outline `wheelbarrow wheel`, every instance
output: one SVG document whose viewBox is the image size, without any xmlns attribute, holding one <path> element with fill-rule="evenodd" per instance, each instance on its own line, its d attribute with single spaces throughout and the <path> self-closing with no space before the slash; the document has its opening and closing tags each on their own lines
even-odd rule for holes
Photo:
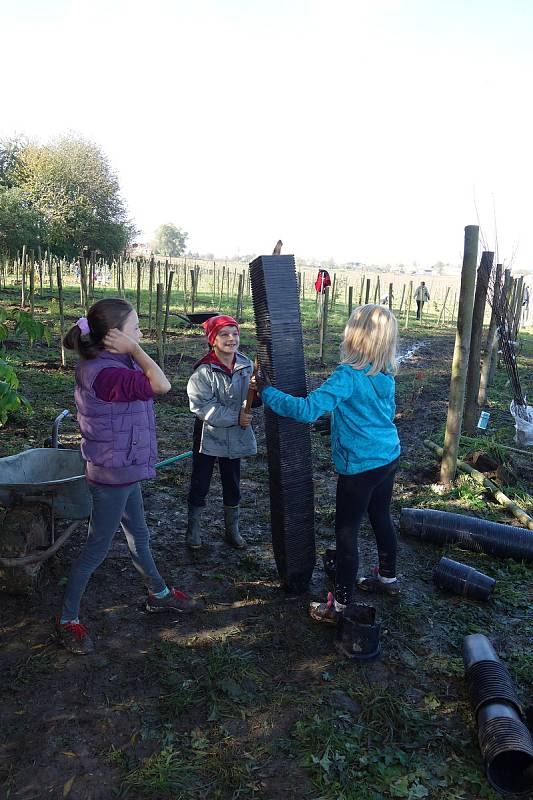
<svg viewBox="0 0 533 800">
<path fill-rule="evenodd" d="M 12 557 L 23 556 L 30 552 L 46 547 L 50 544 L 51 534 L 51 515 L 50 508 L 43 504 L 30 504 L 26 506 L 15 506 L 5 511 L 0 521 L 0 554 L 5 557 Z M 37 587 L 44 573 L 41 562 L 15 567 L 0 565 L 0 590 L 11 594 L 24 595 L 31 594 Z"/>
</svg>

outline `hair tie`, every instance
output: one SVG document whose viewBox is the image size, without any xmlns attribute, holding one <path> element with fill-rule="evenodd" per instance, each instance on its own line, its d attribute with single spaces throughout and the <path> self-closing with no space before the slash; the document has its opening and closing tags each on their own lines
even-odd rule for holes
<svg viewBox="0 0 533 800">
<path fill-rule="evenodd" d="M 90 332 L 88 321 L 86 317 L 82 317 L 77 320 L 76 324 L 79 328 L 83 336 L 84 335 L 88 335 Z"/>
</svg>

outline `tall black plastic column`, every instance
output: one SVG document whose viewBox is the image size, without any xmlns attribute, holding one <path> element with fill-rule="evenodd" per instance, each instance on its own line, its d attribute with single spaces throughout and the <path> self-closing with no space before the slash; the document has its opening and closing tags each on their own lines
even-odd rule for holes
<svg viewBox="0 0 533 800">
<path fill-rule="evenodd" d="M 282 585 L 291 592 L 302 592 L 306 590 L 315 566 L 314 499 L 312 476 L 310 426 L 282 417 L 265 408 L 265 425 L 269 471 L 272 540 L 275 559 Z M 260 256 L 249 264 L 260 362 L 267 371 L 275 387 L 297 396 L 307 396 L 308 389 L 303 348 L 303 338 L 294 255 Z"/>
</svg>

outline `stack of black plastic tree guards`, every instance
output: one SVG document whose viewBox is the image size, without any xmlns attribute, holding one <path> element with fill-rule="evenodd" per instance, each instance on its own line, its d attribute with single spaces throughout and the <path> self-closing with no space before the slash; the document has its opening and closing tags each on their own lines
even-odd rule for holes
<svg viewBox="0 0 533 800">
<path fill-rule="evenodd" d="M 405 535 L 409 535 L 439 544 L 449 544 L 456 543 L 468 550 L 475 551 L 502 558 L 513 558 L 517 560 L 533 561 L 533 532 L 527 529 L 498 523 L 474 517 L 428 509 L 403 508 L 401 512 L 400 521 L 400 532 Z"/>
<path fill-rule="evenodd" d="M 310 431 L 309 426 L 277 415 L 265 408 L 265 428 L 269 470 L 271 520 L 273 551 L 282 585 L 289 591 L 298 593 L 306 590 L 315 566 L 314 503 Z M 294 257 L 290 255 L 278 256 L 260 256 L 249 264 L 258 343 L 257 348 L 261 368 L 265 370 L 275 387 L 296 396 L 307 397 L 308 389 L 303 348 L 303 337 Z"/>
<path fill-rule="evenodd" d="M 473 634 L 464 637 L 463 648 L 466 680 L 473 714 L 477 724 L 479 745 L 484 759 L 488 780 L 497 791 L 505 795 L 531 797 L 533 792 L 533 739 L 523 720 L 523 709 L 511 679 L 504 665 L 500 661 L 488 639 L 483 634 Z"/>
</svg>

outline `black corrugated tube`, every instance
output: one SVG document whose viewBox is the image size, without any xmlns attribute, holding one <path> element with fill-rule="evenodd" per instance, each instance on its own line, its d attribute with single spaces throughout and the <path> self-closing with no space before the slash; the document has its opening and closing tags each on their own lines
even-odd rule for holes
<svg viewBox="0 0 533 800">
<path fill-rule="evenodd" d="M 433 580 L 439 588 L 473 599 L 488 601 L 495 586 L 495 580 L 483 573 L 470 566 L 443 556 L 433 571 Z"/>
<path fill-rule="evenodd" d="M 400 533 L 440 544 L 451 544 L 456 543 L 469 550 L 485 553 L 497 557 L 528 561 L 533 561 L 533 532 L 522 528 L 497 523 L 474 517 L 428 509 L 403 508 L 401 512 L 400 521 Z"/>
<path fill-rule="evenodd" d="M 487 637 L 481 634 L 473 634 L 465 637 L 463 643 L 463 655 L 466 679 L 472 710 L 478 729 L 478 739 L 486 770 L 487 778 L 495 790 L 505 795 L 530 796 L 533 789 L 533 741 L 530 733 L 522 718 L 522 707 L 514 686 L 506 668 L 500 661 Z"/>
</svg>

